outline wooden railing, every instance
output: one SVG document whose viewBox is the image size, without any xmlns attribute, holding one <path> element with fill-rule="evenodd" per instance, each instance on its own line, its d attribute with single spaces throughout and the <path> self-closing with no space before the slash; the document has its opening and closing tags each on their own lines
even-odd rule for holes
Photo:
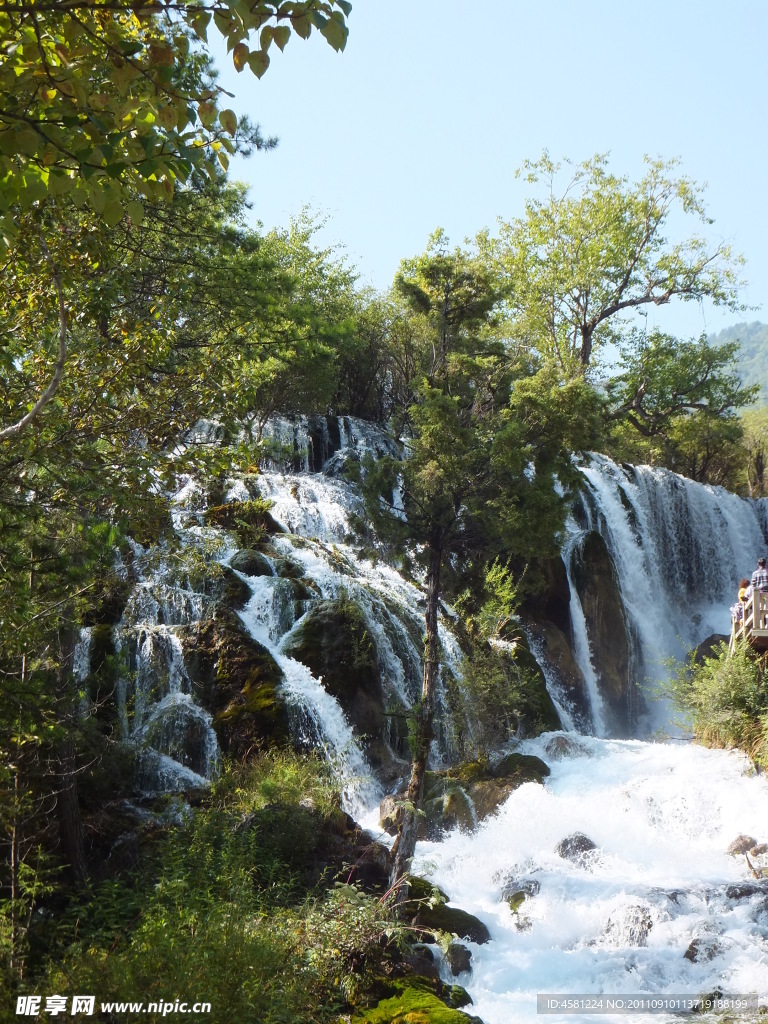
<svg viewBox="0 0 768 1024">
<path fill-rule="evenodd" d="M 758 591 L 753 593 L 749 599 L 741 604 L 743 614 L 741 619 L 732 618 L 732 627 L 729 651 L 733 652 L 736 644 L 740 639 L 745 639 L 756 648 L 763 649 L 768 649 L 768 594 Z"/>
</svg>

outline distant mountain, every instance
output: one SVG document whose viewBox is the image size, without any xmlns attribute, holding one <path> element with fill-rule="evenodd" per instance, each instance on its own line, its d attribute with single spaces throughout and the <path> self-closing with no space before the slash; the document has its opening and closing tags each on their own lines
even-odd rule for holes
<svg viewBox="0 0 768 1024">
<path fill-rule="evenodd" d="M 761 397 L 762 403 L 768 405 L 768 324 L 755 321 L 751 323 L 740 323 L 724 329 L 717 333 L 709 336 L 708 341 L 712 344 L 722 344 L 736 340 L 740 342 L 740 350 L 738 361 L 743 384 L 760 384 L 762 388 Z"/>
</svg>

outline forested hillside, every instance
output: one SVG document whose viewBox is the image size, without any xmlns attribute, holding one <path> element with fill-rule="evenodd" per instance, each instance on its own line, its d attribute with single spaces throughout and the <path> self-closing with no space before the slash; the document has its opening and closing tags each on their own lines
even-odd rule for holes
<svg viewBox="0 0 768 1024">
<path fill-rule="evenodd" d="M 710 343 L 717 346 L 733 342 L 739 342 L 738 366 L 742 381 L 747 386 L 760 385 L 760 404 L 768 404 L 768 325 L 758 321 L 748 323 L 739 323 L 720 331 L 709 338 Z"/>
</svg>

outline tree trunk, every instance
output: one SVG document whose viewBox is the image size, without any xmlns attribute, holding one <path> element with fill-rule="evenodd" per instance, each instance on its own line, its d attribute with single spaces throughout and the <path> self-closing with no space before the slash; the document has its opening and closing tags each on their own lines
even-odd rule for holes
<svg viewBox="0 0 768 1024">
<path fill-rule="evenodd" d="M 409 871 L 417 840 L 419 812 L 423 801 L 424 784 L 433 730 L 435 700 L 439 671 L 438 609 L 442 560 L 442 545 L 439 541 L 430 544 L 430 555 L 426 582 L 427 586 L 425 623 L 426 627 L 422 698 L 416 718 L 415 733 L 413 739 L 413 764 L 405 802 L 402 808 L 398 834 L 392 850 L 393 862 L 390 882 L 394 887 Z M 395 891 L 395 904 L 400 902 L 406 897 L 401 885 Z"/>
<path fill-rule="evenodd" d="M 60 638 L 57 692 L 58 720 L 64 731 L 63 738 L 58 741 L 55 748 L 57 813 L 62 851 L 69 865 L 72 878 L 76 886 L 84 885 L 88 878 L 78 797 L 76 765 L 75 732 L 78 714 L 75 702 L 76 696 L 71 680 L 71 671 L 74 658 L 74 637 L 70 629 Z"/>
</svg>

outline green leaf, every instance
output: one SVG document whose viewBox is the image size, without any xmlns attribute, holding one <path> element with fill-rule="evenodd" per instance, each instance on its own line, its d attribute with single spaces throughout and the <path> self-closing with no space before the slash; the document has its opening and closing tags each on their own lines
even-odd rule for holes
<svg viewBox="0 0 768 1024">
<path fill-rule="evenodd" d="M 336 4 L 344 13 L 347 17 L 350 15 L 352 8 L 352 4 L 347 0 L 336 0 Z"/>
<path fill-rule="evenodd" d="M 106 197 L 104 192 L 98 185 L 89 189 L 88 200 L 89 204 L 96 214 L 102 214 L 105 208 L 106 202 Z"/>
<path fill-rule="evenodd" d="M 308 13 L 305 12 L 300 15 L 291 17 L 291 23 L 294 30 L 301 38 L 306 39 L 310 36 L 312 29 L 312 19 Z"/>
<path fill-rule="evenodd" d="M 135 201 L 131 201 L 126 204 L 125 209 L 126 214 L 129 216 L 133 224 L 137 226 L 143 222 L 144 218 L 144 206 L 139 202 Z"/>
<path fill-rule="evenodd" d="M 239 42 L 234 46 L 233 53 L 233 61 L 235 68 L 238 73 L 242 72 L 249 57 L 250 52 L 249 48 L 246 44 Z"/>
<path fill-rule="evenodd" d="M 273 37 L 276 44 L 282 52 L 290 37 L 290 29 L 286 26 L 278 26 L 273 29 Z"/>
<path fill-rule="evenodd" d="M 124 213 L 122 205 L 114 199 L 105 204 L 102 216 L 108 227 L 114 227 L 122 220 Z"/>
<path fill-rule="evenodd" d="M 222 126 L 230 135 L 234 136 L 237 130 L 237 118 L 235 113 L 230 109 L 225 109 L 219 113 L 219 121 Z"/>
<path fill-rule="evenodd" d="M 343 51 L 346 45 L 348 34 L 348 29 L 342 20 L 337 20 L 335 14 L 325 24 L 320 27 L 321 34 L 325 37 L 329 44 L 338 52 Z"/>
<path fill-rule="evenodd" d="M 269 67 L 270 61 L 269 55 L 263 51 L 256 51 L 250 55 L 248 63 L 251 70 L 258 78 L 261 78 Z"/>
</svg>

